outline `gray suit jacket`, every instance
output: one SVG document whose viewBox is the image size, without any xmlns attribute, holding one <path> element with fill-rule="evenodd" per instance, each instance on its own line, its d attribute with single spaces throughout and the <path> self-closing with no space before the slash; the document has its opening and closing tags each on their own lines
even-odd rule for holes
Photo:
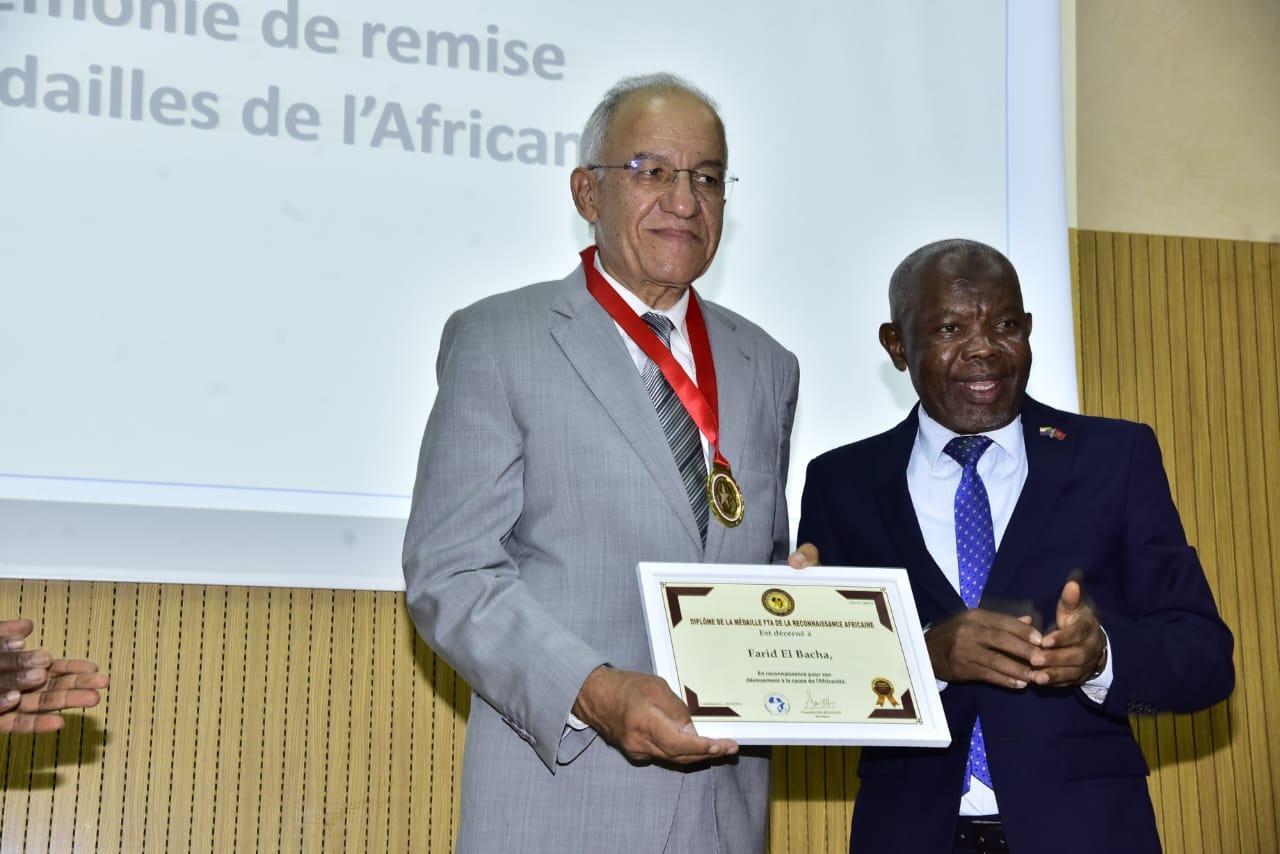
<svg viewBox="0 0 1280 854">
<path fill-rule="evenodd" d="M 790 542 L 784 491 L 798 382 L 798 360 L 752 323 L 712 303 L 702 302 L 718 379 L 721 446 L 744 492 L 745 519 L 732 530 L 711 519 L 704 549 L 676 464 L 642 381 L 613 321 L 588 292 L 581 267 L 568 277 L 488 298 L 453 315 L 445 327 L 437 364 L 439 390 L 425 431 L 404 552 L 408 607 L 423 638 L 475 689 L 464 754 L 460 851 L 662 852 L 679 802 L 715 805 L 705 821 L 725 853 L 764 850 L 769 790 L 768 755 L 745 750 L 735 761 L 689 771 L 634 765 L 590 730 L 563 735 L 576 694 L 589 673 L 600 664 L 652 672 L 635 571 L 637 561 L 764 563 L 784 559 Z"/>
</svg>

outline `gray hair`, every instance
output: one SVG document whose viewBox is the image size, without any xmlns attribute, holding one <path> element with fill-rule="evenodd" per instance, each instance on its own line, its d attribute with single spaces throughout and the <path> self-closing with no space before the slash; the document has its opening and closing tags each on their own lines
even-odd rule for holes
<svg viewBox="0 0 1280 854">
<path fill-rule="evenodd" d="M 586 167 L 598 164 L 603 150 L 605 138 L 621 104 L 632 95 L 641 92 L 679 92 L 693 97 L 707 105 L 714 112 L 723 132 L 723 121 L 720 117 L 716 103 L 703 91 L 677 75 L 663 72 L 624 78 L 608 90 L 587 121 L 579 141 L 579 166 Z"/>
<path fill-rule="evenodd" d="M 895 324 L 901 324 L 915 301 L 918 282 L 918 271 L 937 259 L 954 256 L 983 261 L 992 266 L 1007 270 L 1017 282 L 1016 270 L 1006 256 L 991 246 L 977 241 L 957 238 L 943 240 L 928 244 L 912 252 L 897 267 L 891 276 L 889 288 L 890 320 Z"/>
</svg>

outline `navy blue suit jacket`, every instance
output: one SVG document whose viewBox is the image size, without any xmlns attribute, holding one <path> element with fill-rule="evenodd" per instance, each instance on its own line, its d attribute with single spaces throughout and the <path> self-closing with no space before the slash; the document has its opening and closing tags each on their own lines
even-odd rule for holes
<svg viewBox="0 0 1280 854">
<path fill-rule="evenodd" d="M 864 748 L 850 851 L 950 852 L 964 777 L 969 736 L 976 714 L 981 714 L 989 764 L 1011 851 L 1160 851 L 1146 780 L 1147 768 L 1126 715 L 1197 711 L 1224 699 L 1233 689 L 1232 634 L 1221 620 L 1195 550 L 1188 545 L 1172 498 L 1154 433 L 1145 425 L 1066 413 L 1027 399 L 1021 413 L 1030 470 L 991 569 L 980 607 L 1015 614 L 1038 613 L 1041 628 L 1053 621 L 1058 597 L 1071 572 L 1079 570 L 1084 592 L 1109 636 L 1115 676 L 1104 704 L 1094 704 L 1077 689 L 1029 687 L 1019 692 L 977 682 L 950 684 L 941 695 L 953 742 L 948 749 Z M 922 624 L 938 624 L 965 607 L 926 549 L 904 474 L 919 426 L 915 409 L 906 420 L 886 433 L 826 453 L 810 463 L 803 493 L 799 541 L 815 543 L 825 566 L 906 566 Z M 1041 435 L 1040 427 L 1057 428 L 1062 438 Z"/>
</svg>

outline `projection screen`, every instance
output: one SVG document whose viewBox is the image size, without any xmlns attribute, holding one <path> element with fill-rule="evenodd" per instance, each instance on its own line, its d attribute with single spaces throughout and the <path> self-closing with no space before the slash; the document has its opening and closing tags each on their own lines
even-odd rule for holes
<svg viewBox="0 0 1280 854">
<path fill-rule="evenodd" d="M 1058 4 L 993 2 L 683 3 L 675 13 L 613 2 L 340 3 L 335 0 L 16 0 L 0 3 L 0 569 L 0 576 L 385 589 L 402 588 L 399 553 L 420 436 L 433 396 L 435 347 L 448 314 L 482 296 L 569 273 L 590 237 L 568 197 L 580 126 L 605 89 L 622 75 L 670 69 L 716 97 L 727 127 L 735 189 L 718 258 L 697 290 L 758 322 L 799 356 L 803 375 L 789 489 L 794 521 L 806 463 L 819 452 L 892 426 L 915 400 L 906 376 L 894 371 L 876 342 L 890 270 L 912 248 L 940 237 L 969 236 L 1003 248 L 1019 268 L 1035 326 L 1032 392 L 1050 404 L 1076 408 L 1064 202 Z"/>
</svg>

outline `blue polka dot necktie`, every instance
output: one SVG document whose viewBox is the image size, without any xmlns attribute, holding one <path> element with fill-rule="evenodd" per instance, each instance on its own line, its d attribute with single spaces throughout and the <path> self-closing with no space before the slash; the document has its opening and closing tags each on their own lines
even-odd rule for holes
<svg viewBox="0 0 1280 854">
<path fill-rule="evenodd" d="M 683 404 L 658 367 L 652 360 L 646 360 L 642 373 L 642 380 L 652 400 L 681 474 L 702 539 L 705 545 L 709 516 L 709 505 L 706 490 L 707 468 L 699 430 Z M 642 318 L 668 349 L 674 324 L 668 317 L 654 312 L 645 313 Z"/>
<path fill-rule="evenodd" d="M 954 517 L 961 597 L 967 607 L 974 608 L 978 606 L 996 552 L 990 506 L 987 491 L 977 471 L 977 462 L 993 441 L 985 435 L 953 437 L 945 447 L 944 452 L 962 466 L 961 480 L 954 497 Z M 991 788 L 992 782 L 987 762 L 981 721 L 977 719 L 972 733 L 963 791 L 969 791 L 971 777 L 975 777 Z"/>
</svg>

